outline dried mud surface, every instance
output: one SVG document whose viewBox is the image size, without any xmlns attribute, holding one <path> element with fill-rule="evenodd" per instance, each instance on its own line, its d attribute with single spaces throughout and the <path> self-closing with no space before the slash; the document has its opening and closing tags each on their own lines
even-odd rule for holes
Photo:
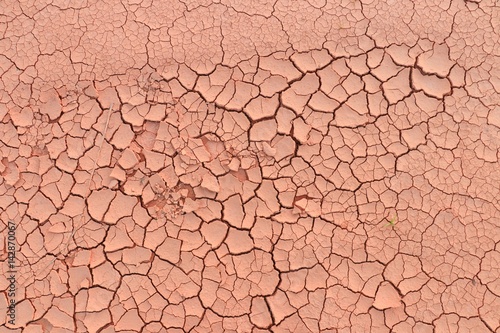
<svg viewBox="0 0 500 333">
<path fill-rule="evenodd" d="M 500 6 L 492 0 L 295 0 L 143 1 L 3 0 L 0 9 L 0 226 L 2 245 L 6 242 L 8 220 L 17 224 L 18 261 L 16 323 L 12 325 L 0 315 L 0 332 L 50 333 L 75 332 L 457 332 L 500 332 L 500 105 Z M 0 310 L 7 308 L 7 279 L 0 280 Z"/>
</svg>

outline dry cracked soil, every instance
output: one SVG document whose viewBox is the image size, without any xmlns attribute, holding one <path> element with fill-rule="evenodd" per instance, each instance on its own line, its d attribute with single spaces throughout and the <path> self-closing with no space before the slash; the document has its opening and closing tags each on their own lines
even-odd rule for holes
<svg viewBox="0 0 500 333">
<path fill-rule="evenodd" d="M 2 243 L 0 290 L 0 333 L 71 333 L 289 332 L 464 333 L 500 332 L 500 3 L 490 0 L 81 0 L 1 0 L 0 8 L 0 239 Z"/>
</svg>

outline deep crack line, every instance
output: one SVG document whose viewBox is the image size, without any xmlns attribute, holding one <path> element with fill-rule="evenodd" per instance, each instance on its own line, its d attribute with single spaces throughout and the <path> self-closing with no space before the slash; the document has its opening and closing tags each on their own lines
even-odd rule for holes
<svg viewBox="0 0 500 333">
<path fill-rule="evenodd" d="M 94 162 L 90 175 L 86 192 L 85 199 L 89 197 L 91 190 L 91 186 L 94 175 L 97 165 L 97 163 L 100 158 L 102 149 L 109 124 L 110 118 L 113 111 L 113 103 L 111 103 L 109 108 L 105 126 L 102 132 L 102 138 L 100 143 L 98 152 L 97 157 Z M 58 255 L 62 253 L 66 250 L 69 245 L 70 240 L 72 239 L 75 234 L 80 228 L 84 220 L 85 213 L 86 207 L 86 200 L 83 200 L 83 207 L 80 220 L 80 227 L 76 227 L 72 230 L 70 235 L 67 240 L 57 253 L 54 256 L 52 260 L 47 266 L 43 268 L 41 272 L 43 272 L 50 266 L 54 263 Z"/>
</svg>

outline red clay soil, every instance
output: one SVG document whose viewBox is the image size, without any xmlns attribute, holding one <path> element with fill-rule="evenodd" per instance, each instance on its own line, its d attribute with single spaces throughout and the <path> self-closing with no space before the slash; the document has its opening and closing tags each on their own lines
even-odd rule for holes
<svg viewBox="0 0 500 333">
<path fill-rule="evenodd" d="M 70 333 L 286 332 L 463 333 L 500 332 L 500 5 L 494 0 L 192 0 L 87 0 L 2 0 L 0 11 L 0 235 L 3 246 L 0 285 L 0 333 Z"/>
</svg>

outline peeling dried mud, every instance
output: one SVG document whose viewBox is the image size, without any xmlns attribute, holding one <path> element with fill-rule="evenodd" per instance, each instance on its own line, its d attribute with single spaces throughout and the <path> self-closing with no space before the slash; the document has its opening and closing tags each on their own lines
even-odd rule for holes
<svg viewBox="0 0 500 333">
<path fill-rule="evenodd" d="M 181 0 L 67 1 L 2 0 L 0 11 L 0 233 L 3 245 L 0 311 L 6 314 L 9 306 L 8 223 L 16 224 L 16 272 L 15 321 L 0 315 L 0 332 L 50 333 L 77 332 L 123 333 L 228 332 L 415 332 L 500 332 L 500 5 L 493 0 L 361 0 L 185 1 Z"/>
</svg>

